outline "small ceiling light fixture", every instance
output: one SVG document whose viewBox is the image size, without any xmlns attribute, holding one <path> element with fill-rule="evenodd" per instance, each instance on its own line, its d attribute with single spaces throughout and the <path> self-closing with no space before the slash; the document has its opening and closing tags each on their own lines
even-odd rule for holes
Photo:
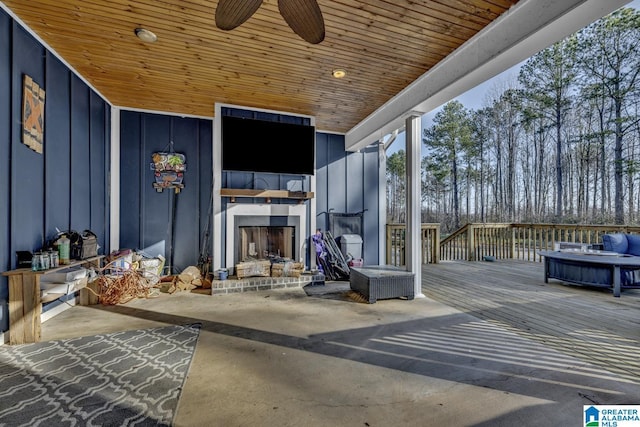
<svg viewBox="0 0 640 427">
<path fill-rule="evenodd" d="M 343 69 L 335 69 L 332 71 L 332 75 L 333 77 L 338 79 L 343 78 L 346 76 L 346 71 Z"/>
<path fill-rule="evenodd" d="M 152 32 L 144 28 L 136 28 L 135 31 L 136 36 L 141 40 L 148 43 L 152 43 L 157 41 L 157 36 Z"/>
</svg>

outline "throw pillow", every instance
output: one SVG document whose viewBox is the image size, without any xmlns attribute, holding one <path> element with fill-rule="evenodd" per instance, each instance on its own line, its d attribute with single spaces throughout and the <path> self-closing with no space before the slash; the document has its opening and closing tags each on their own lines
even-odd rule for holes
<svg viewBox="0 0 640 427">
<path fill-rule="evenodd" d="M 640 235 L 636 234 L 627 234 L 626 237 L 627 237 L 628 245 L 627 253 L 631 255 L 638 256 L 640 256 Z"/>
<path fill-rule="evenodd" d="M 627 235 L 620 233 L 613 234 L 605 234 L 602 238 L 604 250 L 609 251 L 617 252 L 622 254 L 627 253 L 628 248 L 628 244 Z"/>
</svg>

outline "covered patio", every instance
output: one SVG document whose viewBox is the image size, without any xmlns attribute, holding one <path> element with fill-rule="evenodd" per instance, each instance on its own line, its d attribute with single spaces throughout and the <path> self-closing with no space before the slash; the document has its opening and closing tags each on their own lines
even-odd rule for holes
<svg viewBox="0 0 640 427">
<path fill-rule="evenodd" d="M 637 306 L 640 291 L 629 291 L 619 300 L 604 292 L 543 282 L 542 264 L 512 261 L 424 264 L 421 258 L 420 203 L 421 116 L 574 31 L 629 2 L 624 0 L 522 0 L 403 2 L 320 1 L 329 30 L 325 44 L 308 46 L 287 29 L 274 1 L 266 2 L 249 22 L 230 33 L 213 27 L 214 1 L 45 1 L 0 1 L 0 93 L 8 94 L 0 104 L 0 169 L 6 171 L 0 214 L 4 238 L 0 244 L 3 271 L 16 268 L 15 251 L 39 249 L 56 227 L 95 231 L 105 254 L 120 248 L 178 248 L 174 265 L 195 265 L 206 247 L 213 271 L 233 263 L 222 238 L 231 236 L 229 205 L 234 202 L 223 190 L 258 191 L 242 204 L 263 209 L 299 209 L 300 234 L 304 241 L 328 212 L 366 212 L 365 258 L 368 263 L 384 264 L 385 249 L 384 139 L 398 130 L 407 131 L 407 224 L 406 268 L 415 274 L 416 300 L 388 299 L 369 306 L 334 292 L 312 297 L 300 287 L 221 296 L 183 293 L 136 300 L 117 306 L 75 306 L 42 323 L 42 341 L 169 325 L 202 324 L 202 330 L 173 424 L 177 426 L 232 425 L 322 426 L 331 425 L 538 425 L 542 419 L 554 425 L 573 425 L 582 419 L 583 404 L 637 404 L 640 397 Z M 221 117 L 224 109 L 284 122 L 296 119 L 315 126 L 315 174 L 292 180 L 287 175 L 224 171 L 221 162 Z M 27 74 L 47 91 L 44 153 L 33 152 L 22 144 L 22 82 Z M 150 154 L 175 145 L 192 161 L 184 191 L 155 194 L 149 167 Z M 143 25 L 157 31 L 160 43 L 148 44 L 134 35 Z M 1 303 L 3 341 L 9 329 L 6 300 Z M 331 70 L 346 67 L 347 79 L 334 80 Z M 9 299 L 5 278 L 0 283 L 0 299 Z M 260 197 L 267 189 L 287 197 Z M 300 201 L 288 194 L 314 194 Z"/>
<path fill-rule="evenodd" d="M 544 283 L 541 263 L 508 260 L 490 263 L 454 261 L 422 266 L 422 288 L 426 298 L 410 302 L 399 299 L 382 300 L 370 305 L 351 300 L 340 293 L 310 296 L 300 288 L 211 297 L 207 295 L 179 294 L 112 307 L 90 306 L 66 311 L 43 325 L 43 339 L 48 340 L 134 328 L 201 322 L 203 326 L 188 379 L 185 383 L 175 421 L 176 426 L 217 425 L 408 425 L 537 425 L 542 417 L 551 425 L 574 425 L 582 419 L 583 404 L 636 404 L 640 389 L 640 339 L 637 314 L 640 290 L 629 290 L 618 300 L 605 291 L 554 283 Z"/>
<path fill-rule="evenodd" d="M 576 0 L 566 1 L 505 0 L 446 2 L 321 2 L 327 37 L 319 44 L 306 43 L 288 28 L 275 1 L 264 2 L 247 21 L 231 32 L 216 28 L 214 18 L 218 2 L 142 2 L 133 8 L 126 2 L 25 2 L 5 0 L 2 4 L 5 61 L 0 84 L 11 96 L 0 112 L 6 141 L 14 142 L 2 168 L 11 171 L 8 207 L 0 211 L 9 240 L 2 244 L 4 254 L 39 246 L 56 226 L 94 230 L 106 253 L 122 248 L 159 246 L 171 263 L 182 269 L 198 261 L 200 247 L 207 247 L 213 269 L 232 267 L 227 207 L 239 191 L 275 190 L 311 194 L 301 219 L 307 238 L 316 227 L 324 228 L 328 212 L 368 212 L 364 219 L 366 263 L 383 263 L 385 243 L 384 140 L 392 133 L 406 130 L 407 184 L 408 269 L 415 274 L 415 294 L 420 297 L 420 204 L 421 116 L 625 4 L 629 1 Z M 316 127 L 315 173 L 298 180 L 285 175 L 222 170 L 221 118 L 226 112 L 277 121 L 297 120 Z M 20 99 L 23 74 L 31 77 L 44 88 L 60 88 L 47 98 L 47 109 L 63 114 L 45 126 L 45 137 L 57 145 L 42 157 L 20 148 Z M 149 193 L 148 156 L 167 147 L 181 151 L 189 158 L 188 184 L 180 194 L 181 206 L 175 209 L 176 197 Z M 251 197 L 242 204 L 297 203 L 288 197 Z M 49 183 L 71 199 L 45 197 Z M 52 164 L 72 165 L 64 178 Z M 158 33 L 146 40 L 136 37 L 143 30 Z M 210 227 L 209 242 L 194 245 Z M 348 73 L 340 79 L 332 77 L 335 70 Z M 13 269 L 15 263 L 6 255 L 4 264 Z M 27 182 L 29 189 L 18 191 L 18 183 Z M 213 220 L 208 220 L 208 205 L 213 205 Z M 25 171 L 39 171 L 32 181 Z M 29 217 L 20 216 L 21 211 L 35 212 Z M 87 186 L 81 177 L 92 174 Z M 180 215 L 176 210 L 197 215 Z"/>
</svg>

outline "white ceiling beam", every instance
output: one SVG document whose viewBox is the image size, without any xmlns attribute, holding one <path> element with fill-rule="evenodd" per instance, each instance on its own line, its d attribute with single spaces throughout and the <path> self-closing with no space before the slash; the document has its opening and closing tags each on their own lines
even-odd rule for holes
<svg viewBox="0 0 640 427">
<path fill-rule="evenodd" d="M 347 132 L 345 139 L 345 150 L 355 151 L 380 140 L 386 135 L 404 126 L 406 117 L 417 112 L 427 113 L 524 60 L 559 40 L 564 38 L 626 4 L 630 0 L 521 0 L 504 14 L 411 84 Z"/>
</svg>

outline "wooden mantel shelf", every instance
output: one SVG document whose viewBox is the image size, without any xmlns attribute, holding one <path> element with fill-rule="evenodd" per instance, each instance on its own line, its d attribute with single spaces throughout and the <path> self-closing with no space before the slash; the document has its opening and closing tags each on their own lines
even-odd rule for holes
<svg viewBox="0 0 640 427">
<path fill-rule="evenodd" d="M 281 198 L 303 200 L 311 199 L 315 196 L 313 192 L 309 192 L 281 190 L 263 190 L 241 189 L 222 188 L 219 194 L 223 197 L 230 197 L 234 200 L 236 197 L 259 198 L 264 198 L 268 199 L 275 198 Z"/>
</svg>

